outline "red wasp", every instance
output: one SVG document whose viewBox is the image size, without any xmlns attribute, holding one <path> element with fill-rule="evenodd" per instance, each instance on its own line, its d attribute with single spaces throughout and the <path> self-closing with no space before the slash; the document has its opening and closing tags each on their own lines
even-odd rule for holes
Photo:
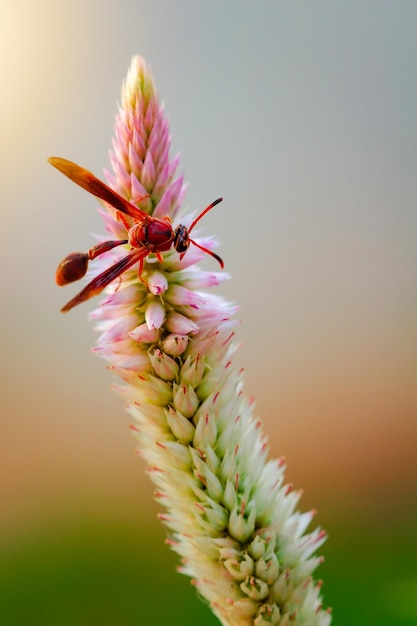
<svg viewBox="0 0 417 626">
<path fill-rule="evenodd" d="M 154 253 L 159 261 L 164 261 L 161 253 L 169 250 L 173 247 L 183 257 L 191 243 L 215 258 L 223 269 L 224 263 L 219 256 L 190 238 L 190 233 L 201 218 L 216 205 L 221 202 L 223 198 L 218 198 L 204 209 L 188 228 L 180 224 L 174 230 L 170 218 L 157 219 L 149 215 L 121 196 L 87 170 L 72 162 L 58 157 L 52 157 L 47 160 L 55 167 L 74 182 L 92 194 L 106 202 L 135 221 L 134 225 L 130 227 L 126 224 L 128 230 L 127 239 L 105 241 L 94 246 L 85 253 L 71 253 L 61 261 L 56 271 L 56 283 L 61 286 L 78 280 L 86 274 L 88 262 L 101 254 L 121 245 L 129 244 L 132 249 L 127 255 L 93 279 L 72 299 L 60 311 L 65 312 L 98 294 L 109 284 L 135 263 L 139 263 L 138 272 L 139 279 L 142 273 L 144 260 L 150 253 Z"/>
</svg>

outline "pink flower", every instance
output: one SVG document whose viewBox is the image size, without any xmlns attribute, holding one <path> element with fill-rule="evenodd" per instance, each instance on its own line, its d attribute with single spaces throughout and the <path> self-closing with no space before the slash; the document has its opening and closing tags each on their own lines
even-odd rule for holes
<svg viewBox="0 0 417 626">
<path fill-rule="evenodd" d="M 212 250 L 215 240 L 197 238 L 183 257 L 173 248 L 145 256 L 140 279 L 134 264 L 110 285 L 98 309 L 92 314 L 100 336 L 97 349 L 124 383 L 118 386 L 134 422 L 133 431 L 165 512 L 161 517 L 171 531 L 170 545 L 181 556 L 181 571 L 190 577 L 223 625 L 288 625 L 329 626 L 330 613 L 322 608 L 319 585 L 311 577 L 321 559 L 313 554 L 326 538 L 321 529 L 305 534 L 314 512 L 301 514 L 295 510 L 301 495 L 284 484 L 284 463 L 268 460 L 267 440 L 253 414 L 253 405 L 244 397 L 242 373 L 233 363 L 236 306 L 206 291 L 227 276 L 212 269 L 212 260 L 199 246 Z M 144 61 L 135 56 L 124 85 L 111 156 L 112 172 L 106 175 L 111 187 L 145 212 L 161 220 L 167 215 L 176 225 L 185 191 L 182 175 L 177 175 L 178 156 L 170 160 L 170 138 L 167 120 L 157 98 L 151 74 Z M 133 219 L 106 205 L 105 222 L 107 231 L 126 248 Z M 121 256 L 117 246 L 92 261 L 100 273 Z M 198 265 L 206 257 L 208 270 Z M 192 218 L 184 216 L 182 222 L 190 225 Z"/>
</svg>

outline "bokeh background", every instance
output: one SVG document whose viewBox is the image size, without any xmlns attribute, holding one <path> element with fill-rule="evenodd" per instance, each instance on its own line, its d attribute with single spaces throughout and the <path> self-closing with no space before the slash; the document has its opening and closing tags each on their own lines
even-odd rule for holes
<svg viewBox="0 0 417 626">
<path fill-rule="evenodd" d="M 205 219 L 205 230 L 221 237 L 220 252 L 233 279 L 218 290 L 240 304 L 242 348 L 237 358 L 246 369 L 246 393 L 255 397 L 273 455 L 287 457 L 287 480 L 305 491 L 300 506 L 318 509 L 317 522 L 330 532 L 319 571 L 326 606 L 333 606 L 334 625 L 417 625 L 417 396 L 416 278 L 417 270 L 417 3 L 412 0 L 268 1 L 100 0 L 2 0 L 0 7 L 1 344 L 0 533 L 0 623 L 9 625 L 217 624 L 186 578 L 175 573 L 176 557 L 168 550 L 143 464 L 136 456 L 122 402 L 110 389 L 112 379 L 103 362 L 90 352 L 96 338 L 88 314 L 95 303 L 85 304 L 64 317 L 58 310 L 77 289 L 61 290 L 54 285 L 55 265 L 70 251 L 89 248 L 92 233 L 104 232 L 94 199 L 70 184 L 45 162 L 49 155 L 65 156 L 100 174 L 109 164 L 108 155 L 121 85 L 133 54 L 142 54 L 151 66 L 171 124 L 174 153 L 182 151 L 181 166 L 189 183 L 186 206 L 199 209 L 221 194 L 226 201 Z"/>
</svg>

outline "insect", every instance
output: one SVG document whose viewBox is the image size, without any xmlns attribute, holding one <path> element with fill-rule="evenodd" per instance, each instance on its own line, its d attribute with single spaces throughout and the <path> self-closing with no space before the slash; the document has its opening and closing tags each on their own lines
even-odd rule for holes
<svg viewBox="0 0 417 626">
<path fill-rule="evenodd" d="M 81 166 L 60 157 L 51 157 L 47 161 L 74 182 L 95 196 L 105 201 L 122 214 L 122 220 L 128 230 L 127 239 L 110 240 L 97 244 L 84 253 L 70 253 L 60 263 L 56 271 L 56 283 L 61 286 L 77 281 L 86 274 L 89 261 L 118 246 L 128 244 L 131 248 L 129 253 L 93 279 L 73 298 L 60 311 L 65 312 L 98 294 L 108 285 L 134 264 L 138 263 L 138 275 L 140 279 L 143 269 L 144 259 L 151 253 L 155 254 L 160 263 L 163 259 L 161 253 L 170 250 L 173 246 L 182 259 L 191 243 L 216 259 L 223 269 L 223 260 L 216 254 L 190 238 L 190 233 L 201 218 L 215 206 L 221 202 L 223 198 L 218 198 L 203 210 L 188 228 L 180 224 L 173 230 L 171 219 L 167 216 L 162 219 L 152 217 L 124 198 Z M 134 219 L 134 224 L 130 227 L 127 220 L 123 220 L 124 215 Z"/>
</svg>

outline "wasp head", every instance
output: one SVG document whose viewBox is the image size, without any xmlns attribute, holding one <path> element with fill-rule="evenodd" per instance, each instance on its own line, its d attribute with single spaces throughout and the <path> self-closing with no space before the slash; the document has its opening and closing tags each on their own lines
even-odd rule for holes
<svg viewBox="0 0 417 626">
<path fill-rule="evenodd" d="M 174 247 L 178 253 L 183 254 L 187 251 L 190 245 L 189 232 L 186 226 L 179 224 L 175 230 L 174 235 Z"/>
</svg>

